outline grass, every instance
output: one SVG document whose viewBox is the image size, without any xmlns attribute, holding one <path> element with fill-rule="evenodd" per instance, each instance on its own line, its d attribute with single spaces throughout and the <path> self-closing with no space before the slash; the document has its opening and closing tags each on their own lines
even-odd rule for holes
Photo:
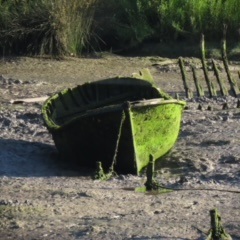
<svg viewBox="0 0 240 240">
<path fill-rule="evenodd" d="M 4 56 L 5 54 L 52 55 L 70 55 L 77 56 L 82 54 L 85 50 L 108 49 L 129 49 L 147 41 L 153 41 L 159 43 L 169 43 L 169 41 L 179 41 L 183 40 L 198 41 L 202 32 L 207 37 L 206 41 L 214 41 L 222 37 L 223 24 L 227 24 L 228 28 L 227 35 L 228 39 L 236 43 L 240 40 L 240 0 L 170 0 L 152 0 L 148 1 L 144 0 L 123 0 L 119 1 L 115 0 L 5 0 L 7 1 L 0 0 L 0 50 Z"/>
<path fill-rule="evenodd" d="M 206 0 L 191 0 L 187 1 L 177 0 L 167 1 L 169 0 L 163 0 L 159 6 L 157 14 L 158 14 L 161 24 L 161 32 L 165 34 L 165 36 L 173 37 L 177 38 L 186 36 L 187 37 L 197 36 L 202 33 L 203 33 L 213 39 L 222 35 L 222 31 L 224 23 L 228 25 L 229 34 L 233 37 L 237 35 L 237 32 L 239 28 L 239 23 L 240 17 L 238 13 L 240 9 L 240 2 L 236 0 L 230 0 L 226 1 L 222 0 L 214 0 L 210 1 Z"/>
<path fill-rule="evenodd" d="M 52 55 L 57 55 L 66 54 L 77 55 L 81 54 L 82 50 L 88 43 L 91 33 L 91 24 L 94 4 L 95 0 L 83 1 L 85 0 L 73 0 L 69 1 L 65 0 L 35 0 L 29 1 L 25 0 L 19 1 L 9 0 L 7 1 L 1 1 L 0 8 L 0 24 L 1 28 L 0 35 L 0 41 L 2 54 L 32 54 L 43 55 L 47 54 Z"/>
</svg>

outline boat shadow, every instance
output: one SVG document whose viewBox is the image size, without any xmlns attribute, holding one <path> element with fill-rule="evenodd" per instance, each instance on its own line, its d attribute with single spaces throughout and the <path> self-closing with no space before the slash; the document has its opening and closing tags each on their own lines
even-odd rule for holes
<svg viewBox="0 0 240 240">
<path fill-rule="evenodd" d="M 89 176 L 93 174 L 93 170 L 85 168 L 78 169 L 74 166 L 70 165 L 67 161 L 63 162 L 58 155 L 57 151 L 54 145 L 37 142 L 31 142 L 22 140 L 6 139 L 0 139 L 0 176 L 13 177 L 40 177 L 63 176 Z"/>
</svg>

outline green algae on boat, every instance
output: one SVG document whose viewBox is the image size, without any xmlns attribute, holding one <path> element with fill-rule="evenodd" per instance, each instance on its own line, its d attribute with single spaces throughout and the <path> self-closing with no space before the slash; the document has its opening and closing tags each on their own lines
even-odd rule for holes
<svg viewBox="0 0 240 240">
<path fill-rule="evenodd" d="M 186 102 L 173 99 L 155 86 L 149 71 L 145 70 L 140 74 L 133 77 L 118 77 L 84 84 L 71 89 L 67 89 L 49 98 L 45 103 L 42 110 L 45 123 L 53 137 L 56 146 L 62 158 L 79 166 L 86 166 L 95 167 L 97 162 L 101 162 L 104 170 L 111 168 L 120 173 L 139 173 L 147 166 L 148 162 L 149 154 L 153 155 L 155 160 L 158 160 L 172 148 L 177 139 L 180 129 L 182 112 Z"/>
<path fill-rule="evenodd" d="M 183 102 L 178 101 L 173 99 L 171 100 L 166 100 L 162 101 L 157 99 L 155 100 L 147 100 L 144 102 L 147 106 L 142 106 L 142 104 L 137 104 L 131 108 L 132 129 L 135 148 L 136 156 L 137 170 L 140 171 L 148 164 L 149 160 L 149 154 L 153 155 L 155 161 L 164 155 L 172 148 L 178 137 L 179 133 L 181 120 L 182 116 Z"/>
</svg>

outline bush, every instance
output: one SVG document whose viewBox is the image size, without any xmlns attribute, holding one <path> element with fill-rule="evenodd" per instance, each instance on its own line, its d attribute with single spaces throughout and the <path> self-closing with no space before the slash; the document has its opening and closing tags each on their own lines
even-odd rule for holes
<svg viewBox="0 0 240 240">
<path fill-rule="evenodd" d="M 138 45 L 147 40 L 156 41 L 166 41 L 184 39 L 199 39 L 202 32 L 207 38 L 213 40 L 217 40 L 222 37 L 222 31 L 224 23 L 228 25 L 228 39 L 240 40 L 240 0 L 142 0 L 0 0 L 0 49 L 3 54 L 42 54 L 59 55 L 64 54 L 81 55 L 83 51 L 96 49 L 111 48 L 120 49 L 133 47 Z"/>
<path fill-rule="evenodd" d="M 134 46 L 140 43 L 146 39 L 152 36 L 154 30 L 149 23 L 147 18 L 145 6 L 142 1 L 138 0 L 134 1 L 126 0 L 100 0 L 94 17 L 95 23 L 95 32 L 98 38 L 103 41 L 99 41 L 101 47 L 109 46 L 113 47 L 122 48 Z"/>
<path fill-rule="evenodd" d="M 215 41 L 222 37 L 223 29 L 223 24 L 228 24 L 228 38 L 236 41 L 238 36 L 240 37 L 240 0 L 162 0 L 99 0 L 98 10 L 94 17 L 99 26 L 94 31 L 106 45 L 121 48 L 135 46 L 147 40 L 160 41 L 165 42 L 179 40 L 199 40 L 202 33 L 206 35 L 207 39 Z"/>
<path fill-rule="evenodd" d="M 213 40 L 218 38 L 222 36 L 223 24 L 228 24 L 228 29 L 229 35 L 232 37 L 236 37 L 236 33 L 239 27 L 240 19 L 239 10 L 240 12 L 240 1 L 236 0 L 187 0 L 189 1 L 181 0 L 172 0 L 170 1 L 166 0 L 158 1 L 160 3 L 157 11 L 158 13 L 161 29 L 160 33 L 162 38 L 177 38 L 180 36 L 193 37 L 198 36 L 203 33 Z"/>
<path fill-rule="evenodd" d="M 94 0 L 87 1 L 81 0 L 8 0 L 6 1 L 1 1 L 0 10 L 0 23 L 1 29 L 0 36 L 0 40 L 2 51 L 11 54 L 21 54 L 25 53 L 32 54 L 46 54 L 55 55 L 68 54 L 79 55 L 87 44 L 91 35 L 90 31 L 93 11 L 92 6 Z"/>
</svg>

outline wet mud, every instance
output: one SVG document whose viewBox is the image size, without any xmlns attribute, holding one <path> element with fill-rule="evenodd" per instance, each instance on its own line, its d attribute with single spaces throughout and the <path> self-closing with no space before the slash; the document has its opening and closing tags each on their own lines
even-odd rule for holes
<svg viewBox="0 0 240 240">
<path fill-rule="evenodd" d="M 232 97 L 218 97 L 214 99 L 200 98 L 188 101 L 188 109 L 184 111 L 181 132 L 178 141 L 172 151 L 159 162 L 157 168 L 157 180 L 164 186 L 179 190 L 160 195 L 137 193 L 134 189 L 143 185 L 146 180 L 145 176 L 119 175 L 106 182 L 92 179 L 94 172 L 89 169 L 75 170 L 67 161 L 61 162 L 51 137 L 44 125 L 41 114 L 42 103 L 11 104 L 9 100 L 24 97 L 36 97 L 49 95 L 68 86 L 70 87 L 88 81 L 119 75 L 128 75 L 144 67 L 148 67 L 153 74 L 159 86 L 170 93 L 183 95 L 184 91 L 179 73 L 172 61 L 163 69 L 150 58 L 126 58 L 115 56 L 107 56 L 102 58 L 70 59 L 59 61 L 48 59 L 35 59 L 27 58 L 2 60 L 0 66 L 1 77 L 0 82 L 1 103 L 0 112 L 0 221 L 0 240 L 13 239 L 50 239 L 54 240 L 65 239 L 173 239 L 205 239 L 210 226 L 209 209 L 218 208 L 222 217 L 223 226 L 233 239 L 240 239 L 239 187 L 240 179 L 240 110 L 237 106 L 237 99 Z M 230 109 L 221 110 L 222 105 L 227 102 Z M 199 104 L 203 105 L 203 110 L 198 110 Z M 214 110 L 206 110 L 210 104 Z"/>
</svg>

